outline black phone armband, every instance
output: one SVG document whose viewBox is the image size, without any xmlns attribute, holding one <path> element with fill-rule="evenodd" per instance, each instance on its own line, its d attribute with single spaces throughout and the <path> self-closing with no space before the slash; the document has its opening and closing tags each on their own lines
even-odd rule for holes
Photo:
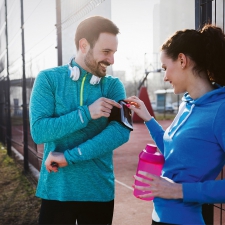
<svg viewBox="0 0 225 225">
<path fill-rule="evenodd" d="M 133 126 L 132 113 L 130 109 L 126 106 L 127 103 L 125 101 L 121 100 L 120 99 L 119 104 L 123 107 L 119 108 L 118 108 L 114 106 L 111 111 L 110 117 L 109 118 L 109 122 L 111 121 L 115 121 L 119 122 L 126 127 L 132 131 L 133 131 Z"/>
</svg>

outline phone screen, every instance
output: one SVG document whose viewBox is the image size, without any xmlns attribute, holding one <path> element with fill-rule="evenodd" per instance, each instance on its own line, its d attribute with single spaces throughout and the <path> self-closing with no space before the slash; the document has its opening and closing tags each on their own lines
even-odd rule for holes
<svg viewBox="0 0 225 225">
<path fill-rule="evenodd" d="M 129 128 L 133 130 L 132 112 L 131 111 L 126 105 L 127 103 L 123 101 L 120 101 L 121 107 L 122 105 L 121 112 L 121 120 L 124 124 L 125 125 Z"/>
<path fill-rule="evenodd" d="M 131 111 L 124 103 L 123 105 L 123 110 L 124 116 L 127 120 L 129 124 L 130 123 L 131 125 L 132 121 L 132 116 L 131 118 L 132 114 L 131 116 Z"/>
</svg>

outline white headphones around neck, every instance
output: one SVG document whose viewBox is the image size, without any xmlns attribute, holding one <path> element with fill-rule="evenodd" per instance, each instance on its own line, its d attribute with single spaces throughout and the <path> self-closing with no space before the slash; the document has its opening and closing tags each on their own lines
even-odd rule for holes
<svg viewBox="0 0 225 225">
<path fill-rule="evenodd" d="M 70 78 L 75 81 L 77 81 L 79 79 L 80 75 L 80 71 L 78 67 L 76 66 L 72 67 L 69 65 L 70 74 Z"/>
<path fill-rule="evenodd" d="M 71 65 L 72 59 L 69 64 L 68 64 L 70 72 L 70 77 L 73 81 L 77 81 L 79 79 L 80 75 L 80 69 L 76 66 L 72 67 Z M 100 83 L 101 78 L 98 77 L 94 75 L 93 74 L 90 80 L 90 84 L 95 85 Z"/>
</svg>

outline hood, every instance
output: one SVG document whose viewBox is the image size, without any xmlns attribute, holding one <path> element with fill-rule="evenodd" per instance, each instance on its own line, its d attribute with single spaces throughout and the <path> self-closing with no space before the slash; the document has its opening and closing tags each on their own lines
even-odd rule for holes
<svg viewBox="0 0 225 225">
<path fill-rule="evenodd" d="M 217 84 L 217 89 L 211 91 L 205 94 L 199 98 L 194 100 L 190 97 L 189 93 L 185 93 L 183 97 L 182 98 L 182 102 L 179 108 L 179 111 L 169 128 L 168 135 L 172 138 L 176 132 L 185 122 L 188 119 L 192 112 L 194 107 L 197 106 L 203 105 L 217 101 L 218 102 L 221 100 L 225 101 L 225 87 L 219 87 Z"/>
<path fill-rule="evenodd" d="M 217 85 L 217 89 L 215 89 L 205 94 L 199 98 L 194 100 L 190 97 L 189 93 L 185 93 L 183 97 L 182 96 L 182 101 L 187 103 L 189 104 L 202 105 L 213 102 L 218 101 L 221 99 L 225 100 L 225 87 L 221 87 Z"/>
</svg>

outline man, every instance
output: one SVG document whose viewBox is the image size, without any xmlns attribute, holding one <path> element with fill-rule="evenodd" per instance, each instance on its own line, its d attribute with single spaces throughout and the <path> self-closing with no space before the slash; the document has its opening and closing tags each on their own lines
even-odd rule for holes
<svg viewBox="0 0 225 225">
<path fill-rule="evenodd" d="M 126 97 L 124 87 L 118 78 L 106 75 L 106 67 L 114 63 L 114 54 L 117 50 L 118 41 L 117 36 L 119 30 L 113 22 L 98 15 L 84 20 L 78 26 L 75 37 L 77 56 L 67 65 L 46 70 L 40 72 L 36 79 L 32 92 L 30 104 L 30 124 L 32 137 L 37 144 L 44 143 L 44 153 L 36 195 L 42 199 L 39 221 L 39 224 L 77 224 L 102 224 L 111 224 L 113 215 L 114 199 L 113 150 L 128 141 L 130 130 L 117 121 L 108 120 L 113 107 L 121 108 L 118 102 Z"/>
</svg>

